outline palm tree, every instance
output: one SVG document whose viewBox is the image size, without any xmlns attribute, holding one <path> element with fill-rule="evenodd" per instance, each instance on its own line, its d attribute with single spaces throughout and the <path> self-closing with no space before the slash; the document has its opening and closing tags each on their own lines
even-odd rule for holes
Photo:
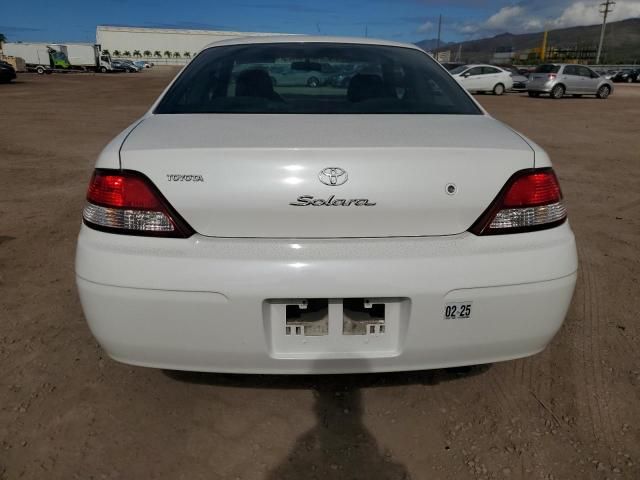
<svg viewBox="0 0 640 480">
<path fill-rule="evenodd" d="M 131 55 L 129 51 L 128 50 L 123 52 L 123 56 L 128 57 L 132 56 Z"/>
<path fill-rule="evenodd" d="M 159 58 L 163 56 L 162 55 L 161 52 L 156 50 L 155 52 L 154 50 L 154 56 Z"/>
<path fill-rule="evenodd" d="M 0 48 L 4 42 L 5 43 L 7 39 L 5 35 L 2 33 L 0 33 Z"/>
<path fill-rule="evenodd" d="M 121 52 L 118 50 L 114 50 L 113 55 L 117 57 L 120 56 Z"/>
<path fill-rule="evenodd" d="M 102 53 L 106 55 L 110 55 L 110 51 L 107 49 L 103 50 L 102 49 Z"/>
<path fill-rule="evenodd" d="M 180 53 L 176 51 L 176 52 L 173 53 L 173 57 L 176 58 L 180 58 L 181 56 L 181 54 Z"/>
<path fill-rule="evenodd" d="M 191 58 L 191 53 L 189 51 L 185 51 L 183 54 L 184 57 L 187 58 Z"/>
<path fill-rule="evenodd" d="M 151 57 L 151 51 L 147 50 L 146 49 L 143 53 L 144 56 L 147 57 Z"/>
<path fill-rule="evenodd" d="M 164 52 L 164 56 L 168 58 L 169 58 L 173 55 L 172 54 L 170 51 L 166 50 Z"/>
<path fill-rule="evenodd" d="M 138 58 L 142 56 L 140 51 L 138 50 L 134 50 L 133 52 L 133 56 Z"/>
</svg>

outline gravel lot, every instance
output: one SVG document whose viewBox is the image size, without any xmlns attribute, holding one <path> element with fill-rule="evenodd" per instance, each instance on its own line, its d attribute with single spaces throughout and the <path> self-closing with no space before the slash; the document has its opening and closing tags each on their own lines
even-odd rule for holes
<svg viewBox="0 0 640 480">
<path fill-rule="evenodd" d="M 175 373 L 125 366 L 106 358 L 85 325 L 74 286 L 73 257 L 86 186 L 96 157 L 104 144 L 146 110 L 176 70 L 158 68 L 137 74 L 21 76 L 18 83 L 0 86 L 0 461 L 0 479 L 328 479 L 474 479 L 487 478 L 582 479 L 640 479 L 640 294 L 640 85 L 620 86 L 610 99 L 532 99 L 520 94 L 476 97 L 495 116 L 534 139 L 550 153 L 563 186 L 579 248 L 580 270 L 576 293 L 565 325 L 546 351 L 534 357 L 467 371 L 432 371 L 404 374 L 309 377 L 273 377 Z"/>
</svg>

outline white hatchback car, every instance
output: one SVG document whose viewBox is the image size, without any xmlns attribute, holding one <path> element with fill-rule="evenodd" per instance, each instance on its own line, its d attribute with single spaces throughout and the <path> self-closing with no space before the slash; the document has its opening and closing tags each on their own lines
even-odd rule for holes
<svg viewBox="0 0 640 480">
<path fill-rule="evenodd" d="M 470 92 L 491 92 L 496 95 L 501 95 L 513 88 L 513 79 L 510 72 L 504 70 L 498 67 L 490 65 L 465 65 L 457 67 L 450 72 L 454 78 Z"/>
<path fill-rule="evenodd" d="M 82 306 L 92 333 L 110 356 L 124 363 L 172 369 L 251 373 L 332 373 L 411 370 L 485 363 L 532 355 L 544 349 L 562 324 L 574 290 L 577 266 L 576 250 L 558 181 L 542 148 L 488 115 L 439 64 L 413 45 L 367 39 L 285 36 L 229 40 L 207 46 L 190 62 L 144 116 L 115 138 L 100 155 L 89 187 L 77 249 L 76 274 Z M 359 72 L 341 87 L 275 86 L 263 66 L 271 62 L 290 65 L 293 61 L 356 65 Z"/>
</svg>

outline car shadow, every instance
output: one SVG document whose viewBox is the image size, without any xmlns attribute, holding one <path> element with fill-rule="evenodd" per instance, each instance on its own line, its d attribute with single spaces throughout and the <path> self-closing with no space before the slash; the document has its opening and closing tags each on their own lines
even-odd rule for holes
<svg viewBox="0 0 640 480">
<path fill-rule="evenodd" d="M 553 98 L 548 95 L 543 95 L 536 97 L 531 97 L 527 95 L 520 95 L 523 97 L 529 98 L 532 100 L 552 100 L 556 101 L 573 100 L 602 100 L 592 94 L 581 94 L 581 96 L 575 97 L 571 95 L 566 95 L 560 98 L 556 99 Z"/>
<path fill-rule="evenodd" d="M 312 389 L 324 388 L 329 386 L 356 389 L 390 386 L 415 385 L 434 385 L 467 377 L 483 374 L 491 368 L 491 364 L 479 365 L 429 370 L 402 372 L 343 374 L 278 375 L 266 374 L 236 374 L 166 370 L 161 371 L 168 377 L 177 381 L 195 384 L 244 388 L 287 389 Z"/>
<path fill-rule="evenodd" d="M 394 459 L 391 452 L 381 450 L 376 439 L 363 424 L 363 400 L 361 391 L 364 388 L 405 385 L 435 385 L 485 373 L 491 365 L 412 372 L 327 375 L 247 375 L 165 371 L 165 375 L 177 381 L 207 385 L 275 389 L 308 389 L 313 390 L 316 425 L 298 437 L 294 445 L 283 461 L 269 472 L 266 478 L 271 480 L 328 479 L 369 480 L 408 480 L 412 478 L 406 466 Z M 366 364 L 362 361 L 361 371 L 367 371 Z"/>
</svg>

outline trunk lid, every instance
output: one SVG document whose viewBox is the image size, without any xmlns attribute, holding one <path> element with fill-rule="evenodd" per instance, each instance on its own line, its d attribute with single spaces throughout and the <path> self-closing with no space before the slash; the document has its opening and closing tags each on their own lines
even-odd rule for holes
<svg viewBox="0 0 640 480">
<path fill-rule="evenodd" d="M 237 114 L 205 115 L 153 115 L 143 121 L 126 140 L 121 150 L 121 168 L 143 172 L 152 180 L 172 205 L 197 232 L 205 236 L 302 238 L 420 236 L 457 234 L 468 229 L 487 207 L 511 175 L 517 170 L 534 167 L 534 152 L 521 137 L 494 119 L 480 115 L 259 115 Z M 321 172 L 332 166 L 342 170 Z M 456 192 L 446 191 L 450 184 Z"/>
</svg>

